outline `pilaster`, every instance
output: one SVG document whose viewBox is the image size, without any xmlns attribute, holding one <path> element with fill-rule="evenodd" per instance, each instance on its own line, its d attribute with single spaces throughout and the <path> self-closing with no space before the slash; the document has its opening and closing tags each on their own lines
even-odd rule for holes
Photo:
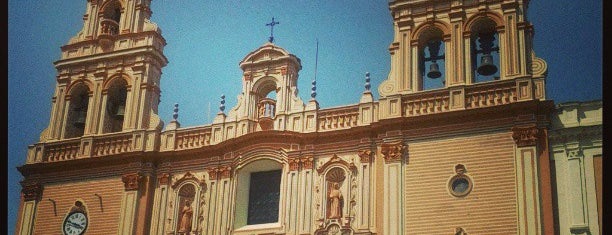
<svg viewBox="0 0 612 235">
<path fill-rule="evenodd" d="M 157 184 L 155 190 L 154 200 L 153 204 L 151 225 L 149 233 L 152 235 L 162 235 L 164 234 L 167 203 L 168 203 L 168 186 L 170 177 L 170 173 L 158 173 L 157 178 Z"/>
<path fill-rule="evenodd" d="M 20 223 L 17 227 L 17 234 L 22 235 L 27 235 L 34 234 L 34 225 L 37 208 L 38 200 L 39 202 L 41 197 L 43 188 L 38 182 L 26 181 L 21 182 L 22 188 L 22 196 L 23 204 L 21 210 L 21 218 L 19 218 Z"/>
<path fill-rule="evenodd" d="M 403 164 L 404 158 L 407 153 L 407 147 L 403 142 L 399 141 L 400 142 L 384 143 L 380 146 L 384 161 L 384 212 L 383 217 L 385 234 L 403 234 L 404 221 L 403 200 L 402 195 L 404 195 L 403 180 L 404 182 Z"/>
<path fill-rule="evenodd" d="M 136 226 L 136 218 L 138 211 L 139 194 L 140 184 L 144 177 L 138 172 L 134 173 L 130 173 L 122 175 L 122 181 L 124 184 L 125 190 L 123 194 L 121 205 L 119 222 L 118 234 L 123 234 L 127 235 L 131 234 L 135 234 Z"/>
<path fill-rule="evenodd" d="M 519 223 L 518 234 L 543 234 L 543 228 L 541 216 L 540 188 L 539 179 L 540 178 L 538 170 L 539 166 L 537 143 L 541 133 L 539 129 L 534 125 L 532 126 L 512 127 L 512 137 L 515 142 L 515 158 L 517 190 L 518 214 Z"/>
</svg>

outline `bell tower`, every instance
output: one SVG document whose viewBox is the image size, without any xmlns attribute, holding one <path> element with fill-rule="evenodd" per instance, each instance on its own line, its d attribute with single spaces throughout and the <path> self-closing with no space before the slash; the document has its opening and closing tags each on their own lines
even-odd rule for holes
<svg viewBox="0 0 612 235">
<path fill-rule="evenodd" d="M 462 109 L 465 105 L 464 101 L 469 100 L 464 90 L 478 84 L 505 84 L 514 80 L 522 93 L 518 101 L 538 99 L 545 100 L 545 89 L 546 63 L 541 59 L 536 57 L 532 47 L 533 27 L 527 18 L 528 0 L 510 0 L 496 1 L 480 0 L 476 1 L 450 0 L 437 1 L 395 0 L 389 2 L 389 8 L 393 19 L 394 39 L 389 48 L 391 59 L 391 69 L 387 79 L 379 87 L 382 109 L 389 112 L 391 117 L 400 116 L 398 96 L 434 92 L 450 91 L 451 102 L 448 109 Z"/>
<path fill-rule="evenodd" d="M 150 21 L 151 14 L 150 5 L 152 0 L 88 0 L 86 12 L 83 17 L 84 23 L 80 32 L 69 40 L 67 44 L 61 47 L 62 52 L 61 59 L 54 63 L 58 72 L 56 89 L 52 101 L 52 112 L 48 128 L 41 135 L 41 141 L 66 139 L 155 128 L 161 123 L 156 115 L 160 93 L 159 85 L 161 74 L 161 68 L 167 64 L 167 60 L 163 53 L 163 49 L 166 43 L 158 26 Z"/>
</svg>

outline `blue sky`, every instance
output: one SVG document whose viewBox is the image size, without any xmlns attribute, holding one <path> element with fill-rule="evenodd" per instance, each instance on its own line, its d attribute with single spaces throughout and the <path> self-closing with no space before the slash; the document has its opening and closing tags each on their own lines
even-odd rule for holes
<svg viewBox="0 0 612 235">
<path fill-rule="evenodd" d="M 392 20 L 385 0 L 340 0 L 336 1 L 276 0 L 243 1 L 233 0 L 221 1 L 199 0 L 154 0 L 152 4 L 152 20 L 159 25 L 168 44 L 164 52 L 170 63 L 163 69 L 161 84 L 162 94 L 158 115 L 167 123 L 172 117 L 173 103 L 180 103 L 179 120 L 183 127 L 208 124 L 218 110 L 220 96 L 225 93 L 227 111 L 236 104 L 236 97 L 241 89 L 241 71 L 237 64 L 248 53 L 265 43 L 269 35 L 269 28 L 265 26 L 273 16 L 281 23 L 274 28 L 275 42 L 300 58 L 303 67 L 299 74 L 299 94 L 305 102 L 310 98 L 310 83 L 314 76 L 316 41 L 319 40 L 319 51 L 317 81 L 318 100 L 322 108 L 357 103 L 362 92 L 365 72 L 371 72 L 372 89 L 376 98 L 378 85 L 387 77 L 390 67 L 390 57 L 387 49 L 392 40 Z M 9 0 L 9 45 L 8 176 L 8 235 L 13 233 L 17 215 L 21 175 L 14 167 L 24 164 L 28 145 L 38 141 L 39 134 L 48 125 L 56 73 L 52 63 L 60 58 L 60 48 L 81 29 L 87 1 L 37 0 Z M 570 0 L 533 0 L 527 14 L 535 28 L 534 49 L 537 55 L 548 62 L 547 97 L 556 103 L 602 99 L 602 2 L 595 0 L 576 1 Z"/>
</svg>

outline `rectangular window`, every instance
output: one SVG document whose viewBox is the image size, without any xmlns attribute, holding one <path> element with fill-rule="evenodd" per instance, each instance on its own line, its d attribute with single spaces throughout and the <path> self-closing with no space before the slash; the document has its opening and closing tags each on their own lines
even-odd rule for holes
<svg viewBox="0 0 612 235">
<path fill-rule="evenodd" d="M 250 225 L 256 224 L 273 223 L 278 221 L 279 207 L 280 186 L 282 170 L 276 170 L 272 171 L 258 172 L 251 173 L 250 178 L 247 224 Z"/>
</svg>

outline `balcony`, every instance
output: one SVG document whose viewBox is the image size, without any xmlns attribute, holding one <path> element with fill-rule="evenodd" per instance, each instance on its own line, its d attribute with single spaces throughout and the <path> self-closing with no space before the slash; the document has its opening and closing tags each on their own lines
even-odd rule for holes
<svg viewBox="0 0 612 235">
<path fill-rule="evenodd" d="M 119 25 L 116 21 L 108 19 L 103 19 L 100 23 L 100 31 L 98 37 L 98 38 L 103 46 L 107 46 L 113 41 L 115 36 L 118 35 L 119 29 Z"/>
<path fill-rule="evenodd" d="M 275 116 L 275 111 L 276 101 L 272 99 L 266 98 L 264 98 L 260 100 L 258 104 L 258 108 L 259 124 L 262 130 L 268 130 L 273 129 L 273 120 Z"/>
</svg>

